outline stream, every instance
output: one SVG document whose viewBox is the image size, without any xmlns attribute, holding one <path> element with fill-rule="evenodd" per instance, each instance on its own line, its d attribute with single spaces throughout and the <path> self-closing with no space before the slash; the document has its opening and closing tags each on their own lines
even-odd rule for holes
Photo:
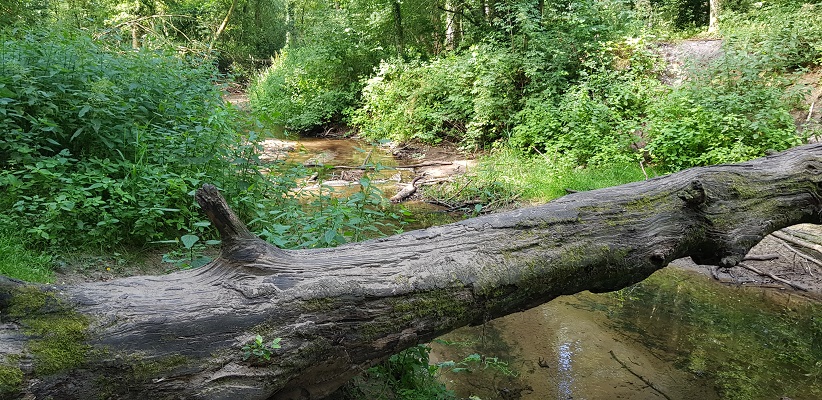
<svg viewBox="0 0 822 400">
<path fill-rule="evenodd" d="M 460 363 L 468 370 L 456 372 L 445 367 L 440 379 L 461 398 L 483 399 L 559 399 L 658 399 L 689 400 L 733 399 L 816 400 L 822 398 L 822 305 L 771 289 L 725 286 L 695 272 L 669 267 L 659 271 L 646 281 L 617 292 L 602 294 L 583 293 L 561 297 L 538 307 L 491 321 L 482 326 L 460 328 L 432 342 L 431 363 L 477 359 L 471 355 L 480 354 L 480 360 Z"/>
<path fill-rule="evenodd" d="M 458 329 L 431 342 L 431 364 L 441 363 L 440 380 L 461 399 L 502 400 L 638 399 L 697 400 L 729 399 L 822 400 L 822 304 L 770 288 L 759 288 L 722 285 L 709 277 L 675 267 L 667 267 L 643 282 L 617 292 L 601 294 L 583 293 L 561 297 L 535 308 L 490 321 L 483 325 Z M 287 159 L 310 165 L 361 166 L 366 163 L 394 167 L 401 164 L 387 149 L 348 139 L 328 139 L 302 138 L 295 142 L 276 139 L 266 145 L 266 156 Z M 393 195 L 400 182 L 406 183 L 421 171 L 390 169 L 369 173 L 370 180 L 378 183 L 387 196 Z M 322 182 L 333 186 L 339 196 L 359 190 L 353 169 L 332 169 Z M 411 205 L 414 213 L 431 212 Z"/>
</svg>

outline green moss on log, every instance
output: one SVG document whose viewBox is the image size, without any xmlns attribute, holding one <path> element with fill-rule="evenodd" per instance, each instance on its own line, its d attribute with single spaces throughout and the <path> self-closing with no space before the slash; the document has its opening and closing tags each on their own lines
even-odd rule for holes
<svg viewBox="0 0 822 400">
<path fill-rule="evenodd" d="M 0 398 L 12 398 L 16 395 L 18 395 L 22 386 L 24 375 L 23 371 L 19 367 L 19 358 L 15 356 L 7 356 L 4 361 L 0 365 Z"/>
<path fill-rule="evenodd" d="M 144 382 L 154 378 L 159 378 L 172 373 L 178 368 L 188 363 L 189 359 L 186 357 L 180 354 L 149 360 L 142 360 L 133 362 L 133 374 L 135 381 Z"/>
<path fill-rule="evenodd" d="M 88 318 L 76 312 L 53 293 L 36 286 L 23 286 L 12 291 L 8 305 L 5 311 L 6 315 L 16 320 L 23 328 L 23 332 L 30 337 L 28 348 L 34 358 L 35 374 L 40 375 L 50 375 L 64 370 L 76 368 L 84 363 L 90 347 L 85 342 L 89 322 Z"/>
</svg>

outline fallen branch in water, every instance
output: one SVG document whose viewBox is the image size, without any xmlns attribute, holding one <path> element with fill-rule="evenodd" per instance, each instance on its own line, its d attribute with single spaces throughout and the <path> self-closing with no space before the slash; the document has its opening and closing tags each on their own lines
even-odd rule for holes
<svg viewBox="0 0 822 400">
<path fill-rule="evenodd" d="M 668 395 L 659 389 L 650 381 L 644 377 L 640 375 L 635 372 L 623 362 L 617 358 L 612 349 L 609 352 L 612 358 L 617 362 L 630 373 L 639 379 L 643 382 L 649 387 L 661 395 L 668 400 L 672 400 Z"/>
<path fill-rule="evenodd" d="M 312 167 L 319 167 L 333 169 L 368 170 L 377 168 L 373 165 L 367 165 L 353 166 L 339 165 L 331 166 L 319 163 L 303 163 L 303 166 L 311 168 Z M 394 169 L 411 169 L 432 166 L 438 166 L 453 165 L 453 162 L 430 161 L 416 164 L 397 166 L 383 166 L 383 168 Z"/>
</svg>

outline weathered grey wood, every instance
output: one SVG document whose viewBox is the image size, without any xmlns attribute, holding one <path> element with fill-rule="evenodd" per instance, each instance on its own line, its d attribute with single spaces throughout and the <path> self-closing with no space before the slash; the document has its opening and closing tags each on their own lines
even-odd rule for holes
<svg viewBox="0 0 822 400">
<path fill-rule="evenodd" d="M 475 324 L 544 303 L 560 295 L 586 290 L 611 291 L 638 282 L 675 259 L 690 255 L 699 262 L 735 266 L 754 245 L 771 232 L 797 223 L 819 223 L 822 210 L 822 145 L 813 144 L 742 164 L 697 168 L 643 182 L 565 196 L 546 205 L 480 217 L 452 224 L 329 249 L 290 251 L 276 249 L 249 232 L 210 185 L 198 190 L 197 199 L 223 237 L 222 256 L 203 268 L 161 276 L 143 276 L 63 287 L 33 286 L 0 277 L 0 373 L 23 371 L 19 392 L 8 391 L 5 398 L 27 394 L 40 399 L 320 399 L 369 366 L 401 350 L 467 324 Z M 282 349 L 275 351 L 270 363 L 243 361 L 241 347 L 258 334 L 267 339 L 281 338 Z M 73 326 L 65 321 L 81 321 L 80 336 L 64 335 L 54 339 L 35 329 L 37 318 L 54 319 L 54 327 Z M 46 350 L 57 343 L 69 350 L 65 365 L 49 364 Z"/>
</svg>

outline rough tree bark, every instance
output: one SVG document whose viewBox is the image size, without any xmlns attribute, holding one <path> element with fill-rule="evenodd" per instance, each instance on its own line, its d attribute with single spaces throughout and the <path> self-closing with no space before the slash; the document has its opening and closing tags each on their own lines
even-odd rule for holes
<svg viewBox="0 0 822 400">
<path fill-rule="evenodd" d="M 445 33 L 445 48 L 452 51 L 458 48 L 462 37 L 462 22 L 461 18 L 462 14 L 462 5 L 460 2 L 451 0 L 446 0 L 445 5 L 446 20 Z"/>
<path fill-rule="evenodd" d="M 750 248 L 771 232 L 797 223 L 819 223 L 822 217 L 822 144 L 813 144 L 742 164 L 697 168 L 643 182 L 565 196 L 547 204 L 331 249 L 288 251 L 278 249 L 257 238 L 239 221 L 213 187 L 205 185 L 195 196 L 223 238 L 221 257 L 201 269 L 160 276 L 144 276 L 70 286 L 32 285 L 0 277 L 0 386 L 3 399 L 29 395 L 39 399 L 320 399 L 369 366 L 401 350 L 467 324 L 476 324 L 541 304 L 561 295 L 584 291 L 611 291 L 638 282 L 678 257 L 691 256 L 699 262 L 729 267 L 738 263 Z M 282 338 L 270 361 L 242 359 L 242 348 L 258 334 L 267 340 Z"/>
<path fill-rule="evenodd" d="M 719 14 L 721 9 L 721 5 L 720 0 L 709 0 L 709 24 L 708 33 L 719 33 Z"/>
</svg>

